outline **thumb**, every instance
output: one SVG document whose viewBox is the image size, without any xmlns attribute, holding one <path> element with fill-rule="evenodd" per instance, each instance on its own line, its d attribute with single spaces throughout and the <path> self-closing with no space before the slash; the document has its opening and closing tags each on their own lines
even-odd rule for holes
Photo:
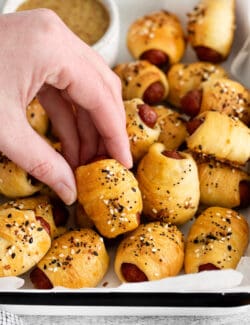
<svg viewBox="0 0 250 325">
<path fill-rule="evenodd" d="M 4 128 L 8 134 L 0 137 L 0 149 L 7 157 L 29 173 L 31 175 L 42 182 L 46 184 L 55 191 L 62 200 L 67 204 L 72 204 L 76 199 L 76 188 L 74 175 L 72 170 L 64 158 L 57 152 L 42 138 L 34 131 L 26 121 L 22 123 L 19 122 L 15 130 L 11 130 L 14 123 L 10 124 L 10 128 Z"/>
</svg>

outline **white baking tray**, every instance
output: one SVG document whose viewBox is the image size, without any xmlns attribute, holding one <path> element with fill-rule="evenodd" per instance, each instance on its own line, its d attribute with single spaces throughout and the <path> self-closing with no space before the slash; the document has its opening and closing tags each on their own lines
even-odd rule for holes
<svg viewBox="0 0 250 325">
<path fill-rule="evenodd" d="M 225 315 L 241 313 L 250 310 L 250 279 L 246 276 L 242 277 L 241 272 L 233 271 L 222 273 L 218 271 L 216 278 L 210 273 L 206 276 L 206 272 L 198 274 L 195 282 L 189 282 L 188 278 L 180 276 L 161 282 L 133 285 L 119 287 L 120 283 L 114 274 L 111 262 L 111 267 L 107 275 L 98 288 L 79 290 L 56 289 L 43 291 L 32 289 L 28 281 L 23 289 L 13 290 L 2 290 L 0 285 L 0 307 L 6 310 L 20 314 L 35 315 L 35 314 L 54 315 L 156 315 Z M 173 0 L 116 0 L 119 9 L 121 22 L 121 32 L 119 52 L 116 63 L 120 63 L 133 60 L 126 49 L 126 35 L 128 27 L 136 18 L 156 10 L 165 9 L 177 14 L 185 27 L 186 13 L 194 7 L 198 0 L 179 1 Z M 232 63 L 246 40 L 249 30 L 249 0 L 237 0 L 237 24 L 236 35 L 232 51 L 227 61 L 223 65 L 230 73 Z M 5 2 L 4 12 L 13 10 L 22 0 L 9 0 Z M 188 48 L 182 61 L 187 62 L 197 61 L 191 48 Z M 250 224 L 250 209 L 243 211 Z M 246 253 L 246 258 L 250 257 L 250 245 Z M 103 288 L 102 284 L 107 281 L 109 283 L 108 287 Z M 250 261 L 242 260 L 243 267 Z M 0 9 L 4 2 L 0 0 Z M 227 282 L 221 281 L 228 278 Z M 190 283 L 195 284 L 190 287 Z"/>
</svg>

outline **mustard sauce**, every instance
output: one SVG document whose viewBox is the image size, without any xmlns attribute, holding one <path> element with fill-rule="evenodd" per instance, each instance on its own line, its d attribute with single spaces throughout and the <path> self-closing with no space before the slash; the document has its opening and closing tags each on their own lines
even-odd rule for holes
<svg viewBox="0 0 250 325">
<path fill-rule="evenodd" d="M 109 15 L 105 7 L 97 0 L 27 0 L 17 8 L 17 11 L 27 10 L 39 8 L 47 8 L 53 10 L 75 34 L 88 44 L 92 45 L 98 41 L 102 37 L 106 31 L 109 25 Z"/>
</svg>

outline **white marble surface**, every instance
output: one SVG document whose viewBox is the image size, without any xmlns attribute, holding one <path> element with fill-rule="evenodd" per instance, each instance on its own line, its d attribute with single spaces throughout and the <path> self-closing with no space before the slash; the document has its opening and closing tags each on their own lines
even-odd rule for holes
<svg viewBox="0 0 250 325">
<path fill-rule="evenodd" d="M 212 315 L 209 317 L 180 317 L 176 316 L 172 317 L 118 317 L 103 316 L 95 317 L 87 317 L 79 316 L 75 317 L 69 316 L 65 317 L 39 316 L 20 316 L 23 321 L 24 325 L 58 325 L 56 324 L 65 325 L 92 325 L 96 324 L 101 325 L 114 325 L 118 324 L 127 325 L 155 325 L 153 324 L 162 325 L 172 325 L 176 324 L 181 325 L 190 325 L 188 324 L 196 325 L 200 324 L 213 325 L 231 324 L 244 325 L 250 324 L 250 314 L 244 314 L 233 316 L 213 317 Z"/>
</svg>

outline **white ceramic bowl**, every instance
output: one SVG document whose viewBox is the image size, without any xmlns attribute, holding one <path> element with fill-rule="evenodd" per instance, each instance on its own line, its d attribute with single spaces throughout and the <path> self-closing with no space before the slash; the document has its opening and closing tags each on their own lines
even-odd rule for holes
<svg viewBox="0 0 250 325">
<path fill-rule="evenodd" d="M 109 65 L 109 66 L 113 66 L 115 64 L 118 53 L 119 47 L 120 25 L 120 21 L 118 8 L 115 0 L 101 0 L 101 1 L 108 11 L 110 16 L 110 22 L 109 27 L 102 38 L 96 43 L 92 46 L 104 59 Z"/>
<path fill-rule="evenodd" d="M 117 5 L 115 0 L 99 0 L 106 8 L 108 10 L 110 18 L 110 23 L 108 28 L 103 37 L 92 46 L 94 50 L 95 50 L 102 56 L 109 66 L 114 66 L 118 52 L 119 42 L 120 26 L 119 13 Z M 2 13 L 10 13 L 15 12 L 17 7 L 25 0 L 7 0 L 3 8 Z"/>
</svg>

